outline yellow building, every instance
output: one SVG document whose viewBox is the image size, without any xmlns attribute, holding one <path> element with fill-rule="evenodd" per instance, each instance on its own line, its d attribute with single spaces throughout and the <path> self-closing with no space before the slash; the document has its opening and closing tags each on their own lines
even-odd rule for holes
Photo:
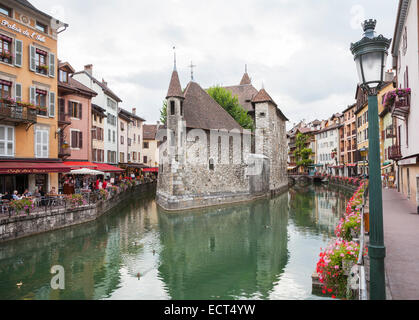
<svg viewBox="0 0 419 320">
<path fill-rule="evenodd" d="M 58 191 L 58 172 L 64 172 L 69 171 L 58 158 L 58 146 L 57 97 L 57 35 L 68 26 L 40 11 L 25 0 L 18 1 L 2 0 L 0 4 L 0 155 L 0 193 L 18 191 L 22 193 L 27 187 L 32 192 L 41 185 L 46 192 L 55 187 Z"/>
<path fill-rule="evenodd" d="M 379 92 L 377 96 L 378 100 L 379 127 L 380 129 L 380 153 L 381 163 L 382 169 L 392 163 L 388 158 L 388 154 L 386 154 L 388 146 L 392 144 L 392 137 L 387 134 L 386 130 L 392 123 L 392 119 L 391 114 L 388 113 L 388 110 L 385 110 L 383 102 L 384 102 L 384 96 L 389 92 L 395 89 L 392 82 L 388 82 L 390 83 L 385 84 L 383 88 Z"/>
</svg>

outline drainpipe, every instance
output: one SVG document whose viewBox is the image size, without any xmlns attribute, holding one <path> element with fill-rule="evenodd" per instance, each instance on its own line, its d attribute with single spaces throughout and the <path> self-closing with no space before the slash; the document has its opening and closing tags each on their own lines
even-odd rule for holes
<svg viewBox="0 0 419 320">
<path fill-rule="evenodd" d="M 417 212 L 419 215 L 419 213 L 419 174 L 417 175 L 416 176 L 416 181 L 417 185 L 416 194 Z"/>
</svg>

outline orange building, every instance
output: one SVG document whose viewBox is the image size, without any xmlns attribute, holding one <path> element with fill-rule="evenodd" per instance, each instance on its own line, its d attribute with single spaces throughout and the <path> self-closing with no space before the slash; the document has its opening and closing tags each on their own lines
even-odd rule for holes
<svg viewBox="0 0 419 320">
<path fill-rule="evenodd" d="M 7 0 L 2 0 L 0 4 L 0 155 L 0 193 L 17 191 L 22 192 L 27 188 L 32 192 L 41 185 L 46 192 L 55 187 L 58 191 L 58 172 L 68 172 L 68 167 L 64 166 L 58 157 L 58 145 L 59 129 L 57 119 L 57 39 L 60 32 L 65 30 L 67 25 L 38 10 L 26 0 L 13 1 Z"/>
</svg>

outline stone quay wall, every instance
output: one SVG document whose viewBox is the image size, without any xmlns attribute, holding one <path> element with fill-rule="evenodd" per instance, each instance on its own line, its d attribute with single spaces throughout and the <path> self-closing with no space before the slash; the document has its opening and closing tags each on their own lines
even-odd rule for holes
<svg viewBox="0 0 419 320">
<path fill-rule="evenodd" d="M 110 210 L 123 201 L 136 194 L 154 190 L 156 186 L 156 182 L 150 182 L 134 186 L 126 191 L 120 193 L 107 200 L 101 200 L 96 203 L 73 208 L 69 207 L 65 208 L 48 209 L 48 212 L 40 212 L 28 215 L 14 216 L 0 220 L 0 242 L 11 240 L 68 227 L 84 223 L 95 220 Z"/>
</svg>

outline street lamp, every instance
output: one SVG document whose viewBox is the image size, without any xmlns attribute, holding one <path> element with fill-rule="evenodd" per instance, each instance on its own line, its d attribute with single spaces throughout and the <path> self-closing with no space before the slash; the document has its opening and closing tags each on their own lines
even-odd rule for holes
<svg viewBox="0 0 419 320">
<path fill-rule="evenodd" d="M 361 88 L 368 93 L 369 144 L 369 187 L 370 191 L 369 200 L 370 215 L 371 219 L 370 240 L 368 253 L 370 258 L 370 300 L 386 300 L 384 263 L 385 253 L 383 225 L 382 188 L 380 161 L 379 125 L 378 116 L 378 103 L 377 94 L 383 84 L 384 74 L 391 39 L 387 39 L 383 35 L 375 36 L 375 32 L 376 20 L 369 19 L 362 24 L 364 31 L 364 36 L 360 41 L 351 44 L 351 51 L 354 57 L 359 78 Z"/>
</svg>

